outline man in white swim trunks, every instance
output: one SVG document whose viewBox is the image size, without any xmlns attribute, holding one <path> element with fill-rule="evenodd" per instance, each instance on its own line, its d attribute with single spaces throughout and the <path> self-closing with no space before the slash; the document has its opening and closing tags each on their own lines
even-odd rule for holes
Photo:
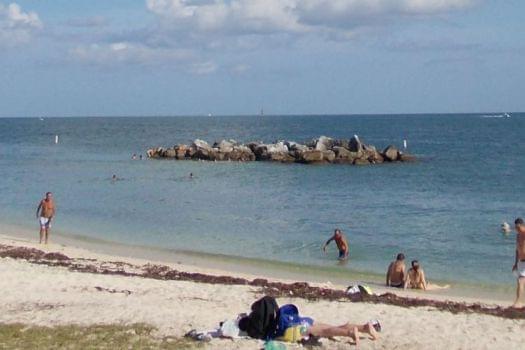
<svg viewBox="0 0 525 350">
<path fill-rule="evenodd" d="M 39 221 L 40 227 L 40 244 L 42 244 L 43 239 L 46 245 L 48 243 L 49 231 L 51 226 L 51 222 L 55 214 L 55 206 L 51 192 L 47 192 L 45 198 L 41 200 L 38 206 L 37 210 L 36 215 Z"/>
<path fill-rule="evenodd" d="M 517 233 L 516 244 L 515 263 L 512 270 L 517 272 L 517 286 L 516 299 L 512 307 L 522 307 L 521 299 L 525 288 L 525 221 L 521 218 L 517 218 L 515 221 L 515 228 Z"/>
</svg>

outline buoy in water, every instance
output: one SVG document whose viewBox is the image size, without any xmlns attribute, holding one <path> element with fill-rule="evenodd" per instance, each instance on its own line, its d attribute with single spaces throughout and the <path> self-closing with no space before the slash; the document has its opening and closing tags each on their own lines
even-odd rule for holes
<svg viewBox="0 0 525 350">
<path fill-rule="evenodd" d="M 57 135 L 55 135 L 55 144 L 58 144 L 59 140 L 59 136 Z"/>
<path fill-rule="evenodd" d="M 407 147 L 407 141 L 405 138 L 403 141 L 404 148 L 406 149 Z"/>
</svg>

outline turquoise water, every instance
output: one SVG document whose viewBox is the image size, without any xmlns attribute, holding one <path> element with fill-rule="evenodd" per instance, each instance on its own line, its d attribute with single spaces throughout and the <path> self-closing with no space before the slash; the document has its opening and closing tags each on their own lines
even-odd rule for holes
<svg viewBox="0 0 525 350">
<path fill-rule="evenodd" d="M 58 209 L 55 228 L 61 232 L 126 243 L 278 261 L 333 268 L 339 273 L 347 271 L 382 273 L 390 260 L 401 250 L 409 259 L 418 258 L 432 279 L 478 283 L 511 284 L 514 278 L 510 271 L 514 256 L 514 235 L 504 236 L 498 231 L 502 221 L 512 222 L 516 216 L 525 216 L 523 196 L 525 192 L 525 143 L 521 134 L 525 126 L 525 114 L 512 114 L 512 118 L 488 118 L 482 115 L 334 116 L 205 117 L 92 118 L 0 119 L 0 222 L 36 228 L 35 208 L 45 191 L 54 191 Z M 151 146 L 169 146 L 199 137 L 211 142 L 224 138 L 233 138 L 239 141 L 287 139 L 302 142 L 321 135 L 348 139 L 354 134 L 381 148 L 392 143 L 399 145 L 407 138 L 409 151 L 422 158 L 418 163 L 355 167 L 343 165 L 323 166 L 259 163 L 218 163 L 160 160 L 131 160 L 131 153 L 142 153 Z M 351 242 L 351 260 L 345 265 L 338 265 L 334 245 L 325 256 L 320 248 L 335 227 L 341 227 Z M 117 174 L 123 180 L 112 183 L 111 174 Z M 59 145 L 53 144 L 56 133 L 60 136 Z M 191 171 L 197 176 L 191 181 L 187 176 Z"/>
</svg>

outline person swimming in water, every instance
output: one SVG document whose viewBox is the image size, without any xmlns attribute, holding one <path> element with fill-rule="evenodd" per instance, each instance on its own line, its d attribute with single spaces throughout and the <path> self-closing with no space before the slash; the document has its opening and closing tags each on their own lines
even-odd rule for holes
<svg viewBox="0 0 525 350">
<path fill-rule="evenodd" d="M 334 240 L 335 241 L 339 251 L 339 260 L 344 260 L 348 259 L 349 253 L 349 246 L 347 241 L 344 235 L 341 230 L 337 228 L 336 230 L 335 228 L 334 234 L 331 238 L 326 241 L 322 248 L 325 253 L 326 253 L 326 247 L 328 246 L 330 242 Z"/>
</svg>

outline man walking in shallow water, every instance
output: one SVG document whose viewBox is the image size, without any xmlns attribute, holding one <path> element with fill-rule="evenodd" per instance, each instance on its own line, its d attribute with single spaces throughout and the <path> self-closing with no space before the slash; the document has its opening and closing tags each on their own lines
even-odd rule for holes
<svg viewBox="0 0 525 350">
<path fill-rule="evenodd" d="M 38 220 L 40 225 L 40 245 L 44 239 L 46 245 L 48 243 L 49 231 L 51 226 L 51 222 L 55 214 L 55 206 L 51 192 L 47 192 L 45 198 L 41 200 L 38 206 L 36 214 Z"/>
<path fill-rule="evenodd" d="M 512 307 L 522 307 L 521 299 L 523 295 L 525 288 L 525 221 L 521 218 L 517 218 L 515 221 L 515 227 L 517 234 L 516 242 L 515 263 L 512 270 L 517 272 L 517 286 L 516 299 Z"/>
<path fill-rule="evenodd" d="M 326 248 L 331 241 L 335 241 L 338 249 L 339 251 L 339 260 L 344 260 L 348 259 L 349 253 L 349 246 L 347 241 L 345 237 L 340 229 L 335 229 L 334 234 L 331 238 L 326 241 L 322 248 L 324 252 L 326 252 Z"/>
</svg>

